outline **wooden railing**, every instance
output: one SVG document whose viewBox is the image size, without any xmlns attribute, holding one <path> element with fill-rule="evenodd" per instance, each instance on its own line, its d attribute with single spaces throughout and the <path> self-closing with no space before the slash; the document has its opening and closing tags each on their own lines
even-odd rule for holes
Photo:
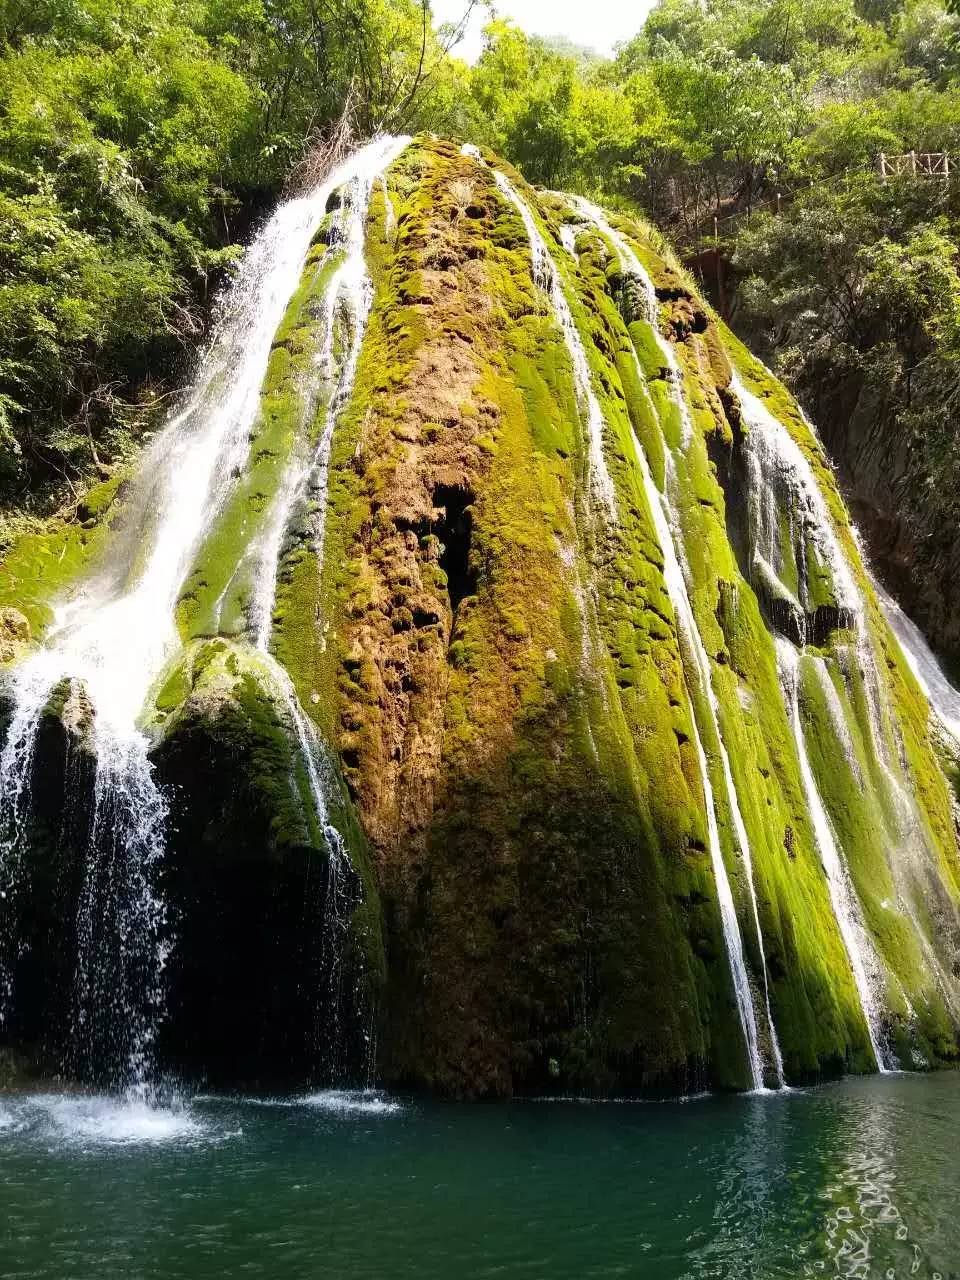
<svg viewBox="0 0 960 1280">
<path fill-rule="evenodd" d="M 948 182 L 960 178 L 960 160 L 946 152 L 930 152 L 913 151 L 897 155 L 879 152 L 875 169 L 871 166 L 855 167 L 814 184 L 819 187 L 847 184 L 873 172 L 884 182 L 894 178 L 923 180 L 932 179 Z M 744 225 L 749 225 L 755 215 L 764 213 L 778 215 L 793 201 L 795 191 L 776 193 L 747 207 L 725 214 L 707 212 L 697 224 L 687 229 L 673 231 L 674 238 L 686 253 L 696 252 L 709 247 L 719 247 L 722 240 L 732 237 Z"/>
<path fill-rule="evenodd" d="M 890 177 L 910 176 L 920 178 L 931 178 L 948 179 L 952 171 L 950 155 L 945 152 L 923 152 L 911 151 L 901 155 L 891 155 L 881 152 L 878 157 L 879 173 L 884 182 Z"/>
</svg>

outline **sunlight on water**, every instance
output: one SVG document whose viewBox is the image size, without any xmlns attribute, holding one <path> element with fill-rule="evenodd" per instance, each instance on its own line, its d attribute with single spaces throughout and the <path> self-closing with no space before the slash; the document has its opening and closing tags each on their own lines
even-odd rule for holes
<svg viewBox="0 0 960 1280">
<path fill-rule="evenodd" d="M 960 1224 L 950 1208 L 960 1194 L 960 1076 L 934 1076 L 888 1075 L 757 1097 L 706 1096 L 695 1104 L 581 1105 L 582 1099 L 457 1106 L 420 1099 L 414 1106 L 375 1090 L 328 1090 L 288 1098 L 201 1096 L 167 1107 L 60 1093 L 3 1096 L 0 1135 L 0 1274 L 22 1274 L 34 1280 L 98 1280 L 105 1275 L 150 1275 L 156 1280 L 206 1280 L 240 1274 L 295 1280 L 310 1275 L 348 1276 L 353 1280 L 483 1280 L 492 1275 L 596 1280 L 620 1275 L 652 1280 L 800 1280 L 830 1276 L 856 1280 L 956 1280 Z"/>
<path fill-rule="evenodd" d="M 850 1149 L 838 1172 L 838 1176 L 824 1188 L 824 1197 L 830 1202 L 824 1220 L 824 1241 L 836 1274 L 850 1280 L 869 1280 L 878 1273 L 891 1278 L 902 1275 L 927 1274 L 934 1280 L 942 1280 L 938 1270 L 921 1271 L 926 1253 L 897 1202 L 898 1189 L 897 1132 L 882 1111 L 875 1116 L 859 1116 L 850 1135 Z M 878 1271 L 879 1258 L 890 1249 L 903 1265 Z"/>
</svg>

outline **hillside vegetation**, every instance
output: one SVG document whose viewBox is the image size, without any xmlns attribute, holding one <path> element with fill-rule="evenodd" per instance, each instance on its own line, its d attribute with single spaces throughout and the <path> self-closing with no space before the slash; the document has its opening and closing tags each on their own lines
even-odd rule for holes
<svg viewBox="0 0 960 1280">
<path fill-rule="evenodd" d="M 490 146 L 511 160 L 531 183 L 593 195 L 651 217 L 684 252 L 698 253 L 719 223 L 726 278 L 723 301 L 737 330 L 792 388 L 820 425 L 881 568 L 945 649 L 960 655 L 953 588 L 960 467 L 954 419 L 959 390 L 960 284 L 954 252 L 960 201 L 955 180 L 878 179 L 878 152 L 956 151 L 960 126 L 958 19 L 936 0 L 664 0 L 612 61 L 493 22 L 475 68 L 456 61 L 456 31 L 433 29 L 427 0 L 198 0 L 190 4 L 0 0 L 0 494 L 9 527 L 68 503 L 133 450 L 186 377 L 211 320 L 211 298 L 251 228 L 289 182 L 304 179 L 346 110 L 356 131 L 432 129 Z"/>
</svg>

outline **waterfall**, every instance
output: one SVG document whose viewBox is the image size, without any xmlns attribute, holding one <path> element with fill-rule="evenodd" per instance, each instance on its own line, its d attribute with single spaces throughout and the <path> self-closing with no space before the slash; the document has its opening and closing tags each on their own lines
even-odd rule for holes
<svg viewBox="0 0 960 1280">
<path fill-rule="evenodd" d="M 568 222 L 559 227 L 560 240 L 564 248 L 571 257 L 577 258 L 576 250 L 577 226 Z"/>
<path fill-rule="evenodd" d="M 681 633 L 689 647 L 719 746 L 737 837 L 749 869 L 749 848 L 718 720 L 717 703 L 711 682 L 710 663 L 693 612 L 668 513 L 668 505 L 655 484 L 644 453 L 635 443 L 634 450 L 664 561 L 664 578 Z M 695 709 L 691 704 L 691 723 L 706 811 L 710 857 L 716 885 L 725 944 L 754 1090 L 763 1089 L 763 1068 L 749 978 L 734 900 L 723 857 L 716 814 L 716 805 L 706 756 L 697 724 Z M 767 1014 L 779 1084 L 783 1084 L 783 1066 L 769 1003 L 769 992 L 767 988 Z M 755 923 L 762 951 L 762 939 L 758 916 Z"/>
<path fill-rule="evenodd" d="M 604 415 L 593 387 L 588 358 L 567 299 L 560 272 L 527 204 L 506 177 L 497 169 L 492 173 L 499 190 L 519 213 L 528 236 L 532 258 L 534 283 L 548 296 L 557 323 L 562 333 L 571 359 L 578 398 L 586 410 L 591 476 L 595 493 L 605 508 L 610 521 L 616 522 L 617 514 L 615 489 L 606 462 L 603 445 Z"/>
<path fill-rule="evenodd" d="M 679 625 L 693 658 L 698 686 L 703 694 L 716 740 L 736 840 L 744 862 L 752 917 L 761 958 L 765 1012 L 774 1068 L 780 1088 L 785 1084 L 783 1061 L 772 1012 L 768 973 L 754 880 L 751 848 L 720 723 L 718 700 L 713 687 L 711 666 L 690 601 L 680 519 L 670 500 L 670 483 L 662 494 L 657 487 L 644 452 L 635 438 L 631 439 L 664 562 L 664 579 Z M 705 753 L 692 707 L 693 732 L 707 814 L 709 843 L 726 945 L 754 1089 L 763 1087 L 763 1068 L 748 972 L 731 888 L 723 859 L 716 816 L 716 804 Z M 648 321 L 656 332 L 656 299 L 652 284 L 626 240 L 610 226 L 601 210 L 584 199 L 576 199 L 575 205 L 613 245 L 623 269 L 640 281 L 649 300 Z M 670 350 L 677 379 L 671 378 L 671 390 L 683 413 L 687 413 L 676 358 Z M 673 470 L 673 458 L 668 454 L 668 480 Z M 643 372 L 634 353 L 638 373 L 643 383 Z"/>
<path fill-rule="evenodd" d="M 318 560 L 322 558 L 326 521 L 326 499 L 329 464 L 333 433 L 338 416 L 350 399 L 373 296 L 373 286 L 366 266 L 364 247 L 367 213 L 374 182 L 409 143 L 409 137 L 393 138 L 383 154 L 376 153 L 374 166 L 358 168 L 350 178 L 330 234 L 330 250 L 343 256 L 328 282 L 323 300 L 324 312 L 323 345 L 315 360 L 314 377 L 331 391 L 314 455 L 307 462 L 292 461 L 285 474 L 260 555 L 252 614 L 257 649 L 266 650 L 269 643 L 282 541 L 294 511 L 310 489 L 319 509 L 315 546 Z M 338 322 L 345 331 L 345 354 L 336 359 Z M 315 395 L 307 389 L 306 402 L 309 409 L 315 402 Z"/>
<path fill-rule="evenodd" d="M 310 193 L 283 203 L 255 238 L 221 304 L 215 333 L 184 403 L 147 452 L 127 520 L 136 537 L 118 541 L 108 567 L 57 605 L 43 647 L 16 667 L 8 684 L 14 711 L 0 757 L 0 892 L 6 900 L 0 939 L 4 942 L 0 990 L 4 1018 L 14 997 L 12 964 L 17 952 L 15 909 L 29 831 L 31 780 L 36 742 L 44 711 L 56 687 L 66 680 L 81 688 L 92 713 L 90 747 L 96 759 L 93 807 L 78 916 L 72 1054 L 83 1065 L 107 1064 L 114 1084 L 142 1086 L 152 1072 L 151 1049 L 163 1011 L 164 970 L 172 939 L 157 879 L 165 848 L 166 802 L 156 783 L 148 753 L 150 741 L 139 723 L 150 691 L 180 644 L 173 611 L 185 574 L 245 463 L 274 335 L 300 279 L 310 245 L 324 217 L 330 193 L 359 176 L 369 185 L 407 141 L 381 137 L 359 150 Z M 291 710 L 297 736 L 310 735 Z"/>
<path fill-rule="evenodd" d="M 663 359 L 666 378 L 681 421 L 681 445 L 685 448 L 689 443 L 693 430 L 692 420 L 683 392 L 683 374 L 673 346 L 662 334 L 659 327 L 659 305 L 653 281 L 624 237 L 612 227 L 602 209 L 581 197 L 573 197 L 572 204 L 588 221 L 592 222 L 613 247 L 621 267 L 640 284 L 644 302 L 644 318 L 650 326 L 657 346 Z"/>
<path fill-rule="evenodd" d="M 320 923 L 327 970 L 327 1006 L 332 1022 L 325 1028 L 328 1040 L 337 1050 L 343 964 L 343 947 L 355 901 L 350 891 L 352 864 L 346 843 L 331 818 L 329 798 L 335 782 L 331 779 L 328 754 L 316 725 L 303 709 L 290 676 L 269 652 L 264 649 L 259 656 L 264 666 L 267 687 L 283 706 L 295 737 L 297 749 L 304 768 L 315 819 L 327 849 L 327 876 Z"/>
<path fill-rule="evenodd" d="M 835 602 L 834 627 L 853 631 L 855 642 L 851 649 L 837 645 L 837 656 L 848 683 L 851 673 L 844 654 L 850 653 L 862 677 L 871 750 L 895 802 L 906 808 L 913 807 L 897 774 L 901 764 L 891 753 L 894 719 L 875 659 L 865 598 L 858 586 L 809 460 L 786 428 L 734 373 L 731 388 L 739 398 L 746 427 L 744 448 L 749 463 L 752 534 L 772 544 L 776 535 L 764 533 L 770 520 L 776 526 L 776 511 L 772 516 L 760 515 L 768 509 L 771 493 L 778 494 L 788 507 L 798 582 L 800 627 L 791 629 L 791 637 L 801 646 L 807 642 L 822 643 L 819 609 L 812 612 L 809 559 L 827 569 Z M 765 570 L 782 593 L 790 594 L 788 587 L 778 578 L 773 549 L 765 559 Z M 780 631 L 782 615 L 775 614 L 774 621 Z"/>
<path fill-rule="evenodd" d="M 751 550 L 768 582 L 772 580 L 782 597 L 791 601 L 804 615 L 797 638 L 800 643 L 813 638 L 810 634 L 811 595 L 808 550 L 829 571 L 840 621 L 865 638 L 865 606 L 834 528 L 825 500 L 811 466 L 799 445 L 759 398 L 747 389 L 735 371 L 730 386 L 739 401 L 746 428 L 744 446 L 750 472 L 749 510 Z M 784 552 L 779 523 L 780 498 L 786 506 L 790 523 L 790 541 L 796 561 L 797 590 L 782 578 Z"/>
<path fill-rule="evenodd" d="M 897 603 L 874 579 L 873 585 L 886 620 L 897 639 L 906 660 L 937 718 L 955 741 L 960 745 L 960 691 L 949 681 L 921 631 L 904 612 Z"/>
<path fill-rule="evenodd" d="M 748 390 L 734 371 L 730 389 L 737 395 L 746 427 L 744 449 L 749 462 L 750 480 L 751 533 L 768 552 L 763 557 L 766 573 L 772 576 L 783 595 L 791 595 L 789 588 L 778 576 L 776 535 L 768 526 L 776 527 L 777 513 L 767 514 L 771 494 L 779 494 L 788 507 L 798 581 L 798 604 L 804 617 L 801 627 L 792 637 L 801 646 L 809 640 L 818 642 L 816 614 L 811 614 L 810 573 L 809 558 L 827 568 L 835 603 L 836 627 L 853 631 L 855 638 L 853 654 L 863 678 L 870 737 L 875 758 L 895 792 L 901 789 L 890 754 L 886 726 L 892 722 L 888 699 L 884 693 L 871 642 L 865 598 L 857 584 L 848 559 L 836 533 L 831 516 L 810 462 L 784 425 L 769 410 L 761 400 Z"/>
<path fill-rule="evenodd" d="M 808 592 L 807 547 L 828 570 L 836 602 L 838 624 L 852 629 L 857 639 L 853 652 L 864 679 L 868 723 L 874 754 L 897 795 L 901 789 L 890 768 L 882 721 L 886 706 L 870 642 L 865 603 L 835 531 L 827 505 L 808 459 L 788 431 L 734 373 L 731 388 L 738 397 L 747 430 L 744 446 L 750 460 L 752 533 L 769 539 L 765 561 L 770 574 L 779 571 L 769 525 L 776 527 L 778 515 L 767 511 L 770 493 L 784 495 L 790 507 L 791 531 L 795 537 L 800 602 L 806 623 L 795 639 L 801 647 L 808 639 L 810 608 Z M 794 643 L 782 636 L 777 637 L 778 666 L 798 754 L 802 781 L 835 916 L 848 956 L 879 1071 L 887 1071 L 880 1006 L 875 989 L 882 986 L 882 967 L 870 939 L 846 862 L 836 839 L 810 764 L 799 706 L 799 676 L 801 655 Z M 839 727 L 836 740 L 858 772 L 852 744 L 823 659 L 816 657 L 817 675 L 833 723 Z"/>
<path fill-rule="evenodd" d="M 394 217 L 383 170 L 408 145 L 409 137 L 394 138 L 386 154 L 377 157 L 379 166 L 360 169 L 349 180 L 329 238 L 330 251 L 342 256 L 327 285 L 323 300 L 324 315 L 323 344 L 315 359 L 314 379 L 330 391 L 314 455 L 304 462 L 294 458 L 288 465 L 260 552 L 252 614 L 255 644 L 272 675 L 272 682 L 294 729 L 305 769 L 315 815 L 328 849 L 328 875 L 323 924 L 325 938 L 329 940 L 331 1009 L 337 1010 L 341 972 L 341 941 L 348 927 L 351 899 L 346 886 L 350 860 L 346 844 L 330 818 L 326 751 L 315 724 L 303 710 L 289 674 L 269 653 L 277 579 L 283 540 L 294 514 L 308 496 L 316 503 L 317 513 L 312 532 L 315 553 L 321 565 L 325 540 L 330 455 L 336 421 L 350 399 L 373 298 L 373 284 L 367 268 L 364 246 L 369 203 L 376 178 L 382 182 L 388 220 Z M 316 388 L 308 389 L 307 406 L 316 404 Z"/>
<path fill-rule="evenodd" d="M 777 636 L 776 641 L 779 671 L 799 760 L 801 779 L 818 849 L 825 874 L 833 910 L 848 957 L 878 1071 L 885 1072 L 887 1068 L 882 1048 L 883 1034 L 880 1010 L 868 972 L 869 963 L 876 973 L 879 969 L 861 914 L 857 897 L 833 833 L 832 826 L 819 792 L 809 759 L 799 705 L 799 684 L 801 656 L 789 640 Z"/>
</svg>

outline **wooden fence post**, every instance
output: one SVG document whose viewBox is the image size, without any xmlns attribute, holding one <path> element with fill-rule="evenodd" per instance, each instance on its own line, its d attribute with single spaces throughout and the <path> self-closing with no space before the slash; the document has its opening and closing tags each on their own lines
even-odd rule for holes
<svg viewBox="0 0 960 1280">
<path fill-rule="evenodd" d="M 911 171 L 913 176 L 916 177 L 917 171 L 917 154 L 915 150 L 911 150 L 909 154 L 911 166 Z"/>
<path fill-rule="evenodd" d="M 887 176 L 886 157 L 884 152 L 882 150 L 879 154 L 879 162 L 880 174 L 882 182 L 886 184 Z"/>
</svg>

